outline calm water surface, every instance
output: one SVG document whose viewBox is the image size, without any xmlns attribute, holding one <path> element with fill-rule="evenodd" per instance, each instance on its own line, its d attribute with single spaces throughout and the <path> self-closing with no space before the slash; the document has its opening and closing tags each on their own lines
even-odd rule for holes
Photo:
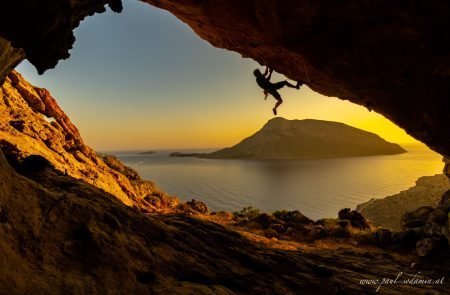
<svg viewBox="0 0 450 295">
<path fill-rule="evenodd" d="M 419 177 L 441 173 L 443 166 L 442 157 L 422 146 L 415 146 L 404 146 L 409 152 L 401 155 L 360 157 L 332 159 L 319 159 L 284 161 L 226 160 L 169 157 L 170 151 L 160 151 L 151 155 L 140 155 L 135 152 L 114 152 L 124 163 L 137 170 L 143 178 L 156 182 L 163 190 L 184 200 L 196 199 L 204 201 L 213 210 L 238 210 L 245 206 L 252 206 L 265 211 L 272 211 L 282 209 L 299 210 L 310 218 L 336 217 L 339 210 L 345 207 L 353 207 L 372 198 L 380 198 L 397 193 L 412 186 Z M 192 150 L 183 152 L 201 152 Z"/>
</svg>

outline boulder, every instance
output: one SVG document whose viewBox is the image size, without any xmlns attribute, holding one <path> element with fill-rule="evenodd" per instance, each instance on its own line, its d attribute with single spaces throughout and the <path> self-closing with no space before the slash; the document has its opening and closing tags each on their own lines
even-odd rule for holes
<svg viewBox="0 0 450 295">
<path fill-rule="evenodd" d="M 263 214 L 260 214 L 253 220 L 257 223 L 264 229 L 269 228 L 269 226 L 273 223 L 277 222 L 277 221 L 273 216 L 266 213 L 261 213 Z"/>
<path fill-rule="evenodd" d="M 397 232 L 393 232 L 392 235 L 392 242 L 395 247 L 401 249 L 406 249 L 410 250 L 415 248 L 417 242 L 423 238 L 424 236 L 421 232 L 414 230 L 407 230 L 405 231 Z"/>
<path fill-rule="evenodd" d="M 152 195 L 151 195 L 144 197 L 144 201 L 148 203 L 157 208 L 161 208 L 162 202 L 160 198 L 156 196 Z"/>
<path fill-rule="evenodd" d="M 273 213 L 273 216 L 278 219 L 284 222 L 291 224 L 312 224 L 313 222 L 312 220 L 305 216 L 300 212 L 298 210 L 290 211 L 282 210 L 284 211 L 277 211 Z"/>
<path fill-rule="evenodd" d="M 450 211 L 450 190 L 448 190 L 442 197 L 438 205 L 438 207 L 448 211 Z"/>
<path fill-rule="evenodd" d="M 98 154 L 105 164 L 112 169 L 121 173 L 126 176 L 129 180 L 139 180 L 141 179 L 138 173 L 133 169 L 129 167 L 124 165 L 117 157 L 111 155 L 103 154 Z"/>
<path fill-rule="evenodd" d="M 282 224 L 278 223 L 274 223 L 269 226 L 269 228 L 274 230 L 278 233 L 281 234 L 286 232 L 286 226 Z"/>
<path fill-rule="evenodd" d="M 371 225 L 369 221 L 363 217 L 360 213 L 354 210 L 348 209 L 350 208 L 346 208 L 341 210 L 340 210 L 338 214 L 338 218 L 342 220 L 348 220 L 350 223 L 352 227 L 362 230 L 370 229 Z"/>
<path fill-rule="evenodd" d="M 351 225 L 349 220 L 343 219 L 345 220 L 340 220 L 336 223 L 341 227 L 343 228 L 347 228 Z"/>
<path fill-rule="evenodd" d="M 447 245 L 450 240 L 449 223 L 449 209 L 448 207 L 450 194 L 448 190 L 442 197 L 441 200 L 436 208 L 425 206 L 404 215 L 402 219 L 403 228 L 408 229 L 413 229 L 419 235 L 424 238 L 419 245 L 421 249 L 416 252 L 423 254 L 422 256 L 426 256 L 430 247 L 437 250 L 442 248 L 435 248 L 436 240 L 440 241 L 444 240 Z"/>
<path fill-rule="evenodd" d="M 402 222 L 402 227 L 406 229 L 411 228 L 417 228 L 425 225 L 427 222 L 430 215 L 434 210 L 434 208 L 430 206 L 423 206 L 411 212 L 406 213 L 403 217 Z"/>
<path fill-rule="evenodd" d="M 209 210 L 206 204 L 200 201 L 198 201 L 194 199 L 191 199 L 193 200 L 187 202 L 180 205 L 180 209 L 189 213 L 195 213 L 206 214 L 210 211 Z"/>
<path fill-rule="evenodd" d="M 375 240 L 377 245 L 381 247 L 384 247 L 390 245 L 392 242 L 392 233 L 391 231 L 387 229 L 380 228 L 376 230 L 375 235 Z"/>
<path fill-rule="evenodd" d="M 313 225 L 310 232 L 311 238 L 312 239 L 318 239 L 323 238 L 327 235 L 327 231 L 325 227 L 321 225 Z"/>
<path fill-rule="evenodd" d="M 439 225 L 444 226 L 447 224 L 448 224 L 449 214 L 448 209 L 444 209 L 439 207 L 433 211 L 429 214 L 429 220 L 427 220 L 431 223 L 434 223 Z"/>
<path fill-rule="evenodd" d="M 426 238 L 419 241 L 416 245 L 416 251 L 418 255 L 422 257 L 435 255 L 444 251 L 448 251 L 448 245 L 447 240 L 443 237 L 434 237 L 432 238 Z"/>
</svg>

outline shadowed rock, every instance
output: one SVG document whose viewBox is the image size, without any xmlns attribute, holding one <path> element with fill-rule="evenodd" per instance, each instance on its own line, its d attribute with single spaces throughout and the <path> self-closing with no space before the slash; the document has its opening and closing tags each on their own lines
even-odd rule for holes
<svg viewBox="0 0 450 295">
<path fill-rule="evenodd" d="M 374 286 L 358 284 L 361 278 L 376 278 L 382 275 L 391 275 L 409 267 L 410 263 L 407 259 L 394 259 L 389 255 L 363 255 L 347 250 L 330 250 L 318 248 L 313 252 L 298 250 L 293 251 L 275 250 L 248 240 L 236 232 L 216 224 L 182 215 L 147 216 L 127 206 L 95 187 L 72 178 L 52 169 L 47 169 L 28 178 L 17 175 L 10 169 L 0 152 L 0 247 L 2 251 L 0 272 L 2 291 L 6 294 L 46 294 L 77 293 L 102 294 L 107 293 L 140 294 L 260 294 L 357 294 L 373 292 Z M 418 294 L 430 290 L 420 286 L 397 285 L 395 291 Z M 446 285 L 434 287 L 438 291 L 445 291 Z M 24 198 L 17 198 L 18 191 Z"/>
</svg>

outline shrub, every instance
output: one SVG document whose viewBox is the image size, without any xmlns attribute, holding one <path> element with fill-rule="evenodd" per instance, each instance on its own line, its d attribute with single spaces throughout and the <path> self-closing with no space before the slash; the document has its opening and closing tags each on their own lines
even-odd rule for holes
<svg viewBox="0 0 450 295">
<path fill-rule="evenodd" d="M 308 218 L 298 211 L 297 210 L 293 211 L 289 211 L 283 210 L 281 211 L 275 211 L 273 214 L 274 217 L 278 219 L 287 223 L 304 224 L 310 224 L 314 222 Z"/>
<path fill-rule="evenodd" d="M 241 210 L 239 211 L 233 212 L 233 214 L 235 217 L 244 218 L 249 218 L 247 219 L 251 220 L 255 219 L 258 216 L 260 215 L 259 210 L 250 206 L 249 207 L 245 207 Z"/>
<path fill-rule="evenodd" d="M 330 218 L 324 218 L 319 220 L 318 221 L 317 219 L 316 224 L 321 225 L 327 228 L 331 228 L 338 227 L 340 226 L 338 222 L 339 221 L 338 219 Z"/>
</svg>

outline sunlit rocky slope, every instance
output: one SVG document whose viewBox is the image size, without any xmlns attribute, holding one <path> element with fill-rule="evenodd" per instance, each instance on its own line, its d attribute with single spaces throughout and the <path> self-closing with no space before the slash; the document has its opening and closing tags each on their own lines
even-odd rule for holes
<svg viewBox="0 0 450 295">
<path fill-rule="evenodd" d="M 136 172 L 120 163 L 115 157 L 104 155 L 98 155 L 88 146 L 83 141 L 78 130 L 58 105 L 56 101 L 46 89 L 35 87 L 30 84 L 18 73 L 13 71 L 8 76 L 5 82 L 0 88 L 0 95 L 2 99 L 0 105 L 0 146 L 10 161 L 20 161 L 31 155 L 39 155 L 47 159 L 58 170 L 67 175 L 93 185 L 114 196 L 127 205 L 135 206 L 152 211 L 161 209 L 161 199 L 160 195 L 164 195 L 164 205 L 174 207 L 178 205 L 177 199 L 171 198 L 161 193 L 153 183 L 142 180 Z"/>
</svg>

